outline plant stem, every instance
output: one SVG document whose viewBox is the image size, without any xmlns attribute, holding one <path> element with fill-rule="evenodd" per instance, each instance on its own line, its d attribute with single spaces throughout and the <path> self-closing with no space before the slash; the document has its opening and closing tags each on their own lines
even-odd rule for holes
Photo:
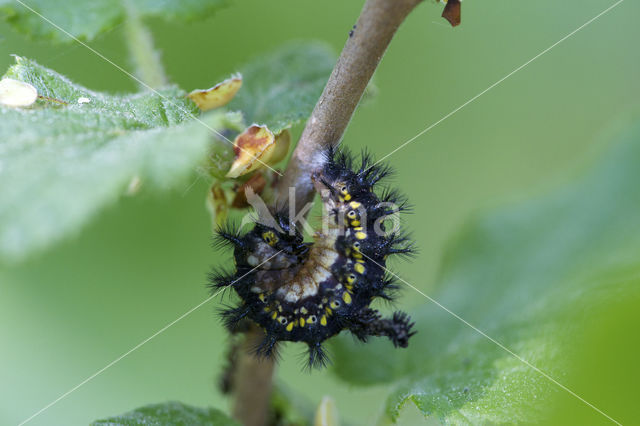
<svg viewBox="0 0 640 426">
<path fill-rule="evenodd" d="M 252 353 L 255 348 L 255 343 L 263 339 L 263 331 L 255 326 L 246 332 L 238 356 L 238 361 L 233 381 L 234 403 L 233 408 L 233 417 L 246 426 L 263 426 L 267 424 L 272 386 L 272 378 L 275 368 L 275 362 L 271 359 L 255 357 Z"/>
<path fill-rule="evenodd" d="M 131 60 L 134 66 L 134 74 L 141 80 L 152 88 L 158 88 L 167 84 L 167 79 L 160 58 L 160 54 L 155 50 L 154 46 L 153 37 L 142 21 L 137 9 L 131 0 L 124 0 L 123 3 L 126 10 L 126 17 L 124 25 L 125 31 L 125 36 Z M 142 89 L 147 89 L 143 85 Z"/>
<path fill-rule="evenodd" d="M 309 119 L 277 190 L 279 199 L 284 200 L 288 195 L 290 186 L 296 189 L 296 211 L 300 210 L 306 203 L 312 201 L 315 193 L 310 178 L 311 174 L 323 165 L 324 153 L 329 146 L 337 146 L 372 76 L 398 27 L 421 0 L 367 0 L 335 66 L 326 86 Z M 253 340 L 261 337 L 262 331 L 258 329 L 246 333 L 244 349 L 239 355 L 239 361 L 234 380 L 234 416 L 246 426 L 262 426 L 266 424 L 271 392 L 271 377 L 275 368 L 272 360 L 259 360 L 247 352 Z"/>
<path fill-rule="evenodd" d="M 281 201 L 286 202 L 289 187 L 295 187 L 295 196 L 296 212 L 312 200 L 315 194 L 310 178 L 311 174 L 321 168 L 324 162 L 324 153 L 328 147 L 337 147 L 365 89 L 399 26 L 413 9 L 421 0 L 368 0 L 365 4 L 358 20 L 346 43 L 326 86 L 309 119 L 289 163 L 284 176 L 278 186 Z"/>
</svg>

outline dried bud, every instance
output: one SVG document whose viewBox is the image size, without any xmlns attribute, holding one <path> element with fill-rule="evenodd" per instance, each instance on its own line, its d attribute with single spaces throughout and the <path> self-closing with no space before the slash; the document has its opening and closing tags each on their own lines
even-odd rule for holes
<svg viewBox="0 0 640 426">
<path fill-rule="evenodd" d="M 235 159 L 230 169 L 225 177 L 236 178 L 257 169 L 265 164 L 270 158 L 275 147 L 275 138 L 272 132 L 265 126 L 252 125 L 236 137 L 234 144 Z"/>
<path fill-rule="evenodd" d="M 286 129 L 275 136 L 275 147 L 269 160 L 270 165 L 276 164 L 282 160 L 287 156 L 289 150 L 291 137 L 290 132 Z"/>
<path fill-rule="evenodd" d="M 290 133 L 286 130 L 282 131 L 277 137 L 265 126 L 252 125 L 235 138 L 234 145 L 235 160 L 226 175 L 229 178 L 235 178 L 251 172 L 260 168 L 274 164 L 282 160 L 287 154 L 290 143 Z"/>
</svg>

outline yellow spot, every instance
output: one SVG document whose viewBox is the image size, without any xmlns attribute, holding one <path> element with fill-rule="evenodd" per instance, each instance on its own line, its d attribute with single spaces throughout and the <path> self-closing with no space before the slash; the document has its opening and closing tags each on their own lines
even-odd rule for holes
<svg viewBox="0 0 640 426">
<path fill-rule="evenodd" d="M 354 266 L 354 270 L 360 274 L 363 274 L 365 270 L 364 266 L 362 264 L 358 263 L 357 262 Z"/>
<path fill-rule="evenodd" d="M 276 313 L 278 312 L 273 312 L 272 316 L 272 320 L 273 319 L 275 320 L 278 314 Z"/>
<path fill-rule="evenodd" d="M 271 246 L 273 246 L 277 243 L 278 239 L 276 235 L 271 231 L 267 231 L 262 234 L 262 239 L 266 242 Z"/>
<path fill-rule="evenodd" d="M 365 263 L 365 260 L 361 258 L 359 258 L 355 260 L 357 261 L 355 262 L 361 263 Z"/>
<path fill-rule="evenodd" d="M 320 321 L 320 322 L 322 326 L 326 326 L 327 324 L 327 320 L 325 316 L 322 316 L 321 320 Z"/>
<path fill-rule="evenodd" d="M 351 304 L 352 300 L 352 299 L 349 293 L 348 292 L 344 292 L 342 296 L 343 299 L 346 304 Z"/>
<path fill-rule="evenodd" d="M 353 274 L 349 274 L 347 277 L 347 281 L 350 285 L 352 283 L 356 280 L 356 276 Z"/>
<path fill-rule="evenodd" d="M 290 330 L 291 332 L 294 326 L 294 323 L 292 322 L 288 324 L 286 328 L 286 330 L 290 332 Z"/>
<path fill-rule="evenodd" d="M 314 324 L 316 321 L 316 317 L 312 315 L 307 318 L 307 322 L 310 324 Z"/>
<path fill-rule="evenodd" d="M 264 302 L 265 301 L 265 297 L 263 293 L 262 293 L 258 295 L 260 296 L 259 297 L 260 301 Z"/>
<path fill-rule="evenodd" d="M 348 201 L 351 199 L 351 195 L 349 194 L 345 194 L 344 197 L 345 200 Z"/>
<path fill-rule="evenodd" d="M 300 318 L 299 320 L 300 322 L 300 326 L 303 327 L 305 326 L 305 320 L 304 318 Z"/>
<path fill-rule="evenodd" d="M 362 259 L 363 257 L 363 255 L 362 254 L 358 252 L 354 252 L 352 255 L 352 257 L 358 259 Z"/>
<path fill-rule="evenodd" d="M 360 221 L 356 220 L 352 220 L 354 221 L 351 221 L 351 226 L 355 227 L 359 227 L 361 225 Z"/>
<path fill-rule="evenodd" d="M 360 207 L 361 205 L 362 204 L 356 201 L 353 201 L 349 204 L 352 209 L 356 209 Z"/>
<path fill-rule="evenodd" d="M 352 291 L 353 290 L 353 286 L 351 285 L 345 285 L 345 286 L 348 291 Z"/>
<path fill-rule="evenodd" d="M 340 306 L 338 301 L 333 301 L 331 302 L 331 306 L 333 309 L 337 309 Z"/>
<path fill-rule="evenodd" d="M 355 227 L 354 230 L 357 231 L 362 231 L 363 228 L 361 227 Z"/>
<path fill-rule="evenodd" d="M 331 308 L 327 307 L 326 306 L 325 311 L 329 317 L 330 315 L 331 317 L 332 312 Z"/>
<path fill-rule="evenodd" d="M 265 306 L 263 310 L 266 312 L 270 312 L 271 310 L 269 306 Z"/>
<path fill-rule="evenodd" d="M 303 314 L 307 314 L 308 312 L 308 311 L 305 307 L 301 307 L 303 308 L 300 308 L 300 312 Z"/>
<path fill-rule="evenodd" d="M 366 233 L 362 232 L 356 232 L 355 237 L 360 240 L 365 239 L 366 239 L 367 236 Z"/>
</svg>

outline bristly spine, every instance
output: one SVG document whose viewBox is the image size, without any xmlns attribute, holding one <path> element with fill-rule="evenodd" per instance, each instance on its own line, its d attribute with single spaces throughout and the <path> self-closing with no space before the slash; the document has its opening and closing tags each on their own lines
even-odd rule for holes
<svg viewBox="0 0 640 426">
<path fill-rule="evenodd" d="M 391 255 L 410 256 L 416 251 L 409 235 L 399 230 L 385 231 L 389 216 L 407 212 L 410 207 L 405 197 L 396 190 L 385 188 L 377 195 L 374 188 L 394 173 L 387 165 L 375 163 L 371 155 L 364 151 L 357 166 L 350 152 L 328 150 L 324 167 L 312 176 L 314 186 L 321 195 L 328 218 L 328 228 L 316 234 L 314 243 L 305 243 L 301 234 L 281 207 L 272 213 L 274 219 L 266 224 L 261 221 L 250 231 L 242 233 L 232 224 L 218 230 L 215 240 L 217 247 L 234 247 L 235 271 L 216 270 L 210 274 L 212 292 L 231 287 L 240 298 L 240 304 L 220 311 L 223 323 L 232 333 L 242 321 L 252 320 L 264 330 L 264 339 L 255 346 L 255 354 L 274 358 L 280 341 L 305 342 L 308 346 L 306 364 L 309 368 L 321 368 L 330 361 L 321 343 L 345 329 L 364 342 L 371 336 L 385 336 L 397 347 L 407 347 L 415 325 L 404 312 L 395 312 L 391 318 L 385 318 L 369 305 L 376 299 L 392 301 L 398 288 L 392 275 L 386 271 L 386 260 Z"/>
</svg>

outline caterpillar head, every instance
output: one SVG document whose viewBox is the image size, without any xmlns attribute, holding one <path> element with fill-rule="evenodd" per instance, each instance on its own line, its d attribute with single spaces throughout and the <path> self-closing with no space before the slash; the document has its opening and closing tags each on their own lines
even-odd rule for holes
<svg viewBox="0 0 640 426">
<path fill-rule="evenodd" d="M 293 255 L 297 255 L 302 252 L 306 252 L 306 246 L 300 233 L 295 228 L 291 227 L 287 224 L 287 228 L 280 227 L 280 229 L 257 223 L 252 232 L 255 246 L 262 247 L 262 251 L 275 253 L 281 251 L 286 254 Z"/>
<path fill-rule="evenodd" d="M 314 186 L 321 196 L 325 207 L 330 211 L 338 211 L 341 216 L 345 215 L 345 224 L 356 218 L 353 216 L 346 216 L 347 214 L 354 215 L 360 215 L 364 209 L 358 207 L 354 208 L 349 207 L 349 203 L 359 200 L 356 204 L 360 206 L 364 205 L 365 209 L 369 203 L 372 203 L 375 196 L 372 191 L 370 186 L 362 185 L 354 172 L 347 171 L 336 177 L 325 171 L 312 175 L 312 179 Z M 353 213 L 348 212 L 355 209 Z"/>
<path fill-rule="evenodd" d="M 392 174 L 392 170 L 388 166 L 375 163 L 367 152 L 363 152 L 359 167 L 354 170 L 354 164 L 353 157 L 348 150 L 335 151 L 332 147 L 326 154 L 327 161 L 322 171 L 320 178 L 318 179 L 329 192 L 331 197 L 338 203 L 343 203 L 355 200 L 365 203 L 368 201 L 377 201 L 377 197 L 373 193 L 374 186 L 381 180 Z"/>
</svg>

